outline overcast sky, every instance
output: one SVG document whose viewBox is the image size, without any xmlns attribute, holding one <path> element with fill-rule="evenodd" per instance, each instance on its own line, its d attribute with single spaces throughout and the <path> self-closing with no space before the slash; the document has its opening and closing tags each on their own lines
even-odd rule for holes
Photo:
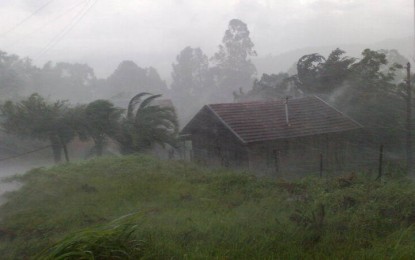
<svg viewBox="0 0 415 260">
<path fill-rule="evenodd" d="M 116 65 L 123 59 L 133 60 L 141 66 L 166 67 L 173 63 L 176 55 L 186 46 L 200 47 L 209 57 L 215 52 L 229 21 L 234 18 L 240 19 L 247 24 L 258 55 L 277 54 L 294 49 L 312 46 L 358 43 L 371 43 L 386 39 L 407 37 L 413 35 L 413 1 L 408 0 L 209 0 L 36 0 L 0 0 L 0 50 L 32 58 L 36 64 L 41 64 L 48 60 L 89 63 L 101 77 L 114 70 Z"/>
</svg>

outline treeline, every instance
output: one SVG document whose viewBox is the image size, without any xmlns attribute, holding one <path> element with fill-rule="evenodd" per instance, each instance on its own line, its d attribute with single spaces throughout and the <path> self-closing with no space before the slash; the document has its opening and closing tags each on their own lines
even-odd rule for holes
<svg viewBox="0 0 415 260">
<path fill-rule="evenodd" d="M 151 96 L 140 102 L 145 93 L 160 93 L 172 98 L 181 116 L 181 123 L 186 122 L 194 112 L 206 103 L 232 100 L 233 86 L 249 87 L 256 71 L 255 67 L 247 57 L 256 55 L 246 24 L 234 18 L 230 23 L 217 53 L 210 59 L 198 48 L 186 47 L 177 58 L 177 63 L 173 64 L 173 81 L 169 89 L 154 67 L 142 68 L 132 61 L 122 61 L 112 74 L 104 79 L 96 78 L 93 69 L 87 65 L 62 62 L 54 64 L 48 61 L 42 68 L 36 67 L 28 57 L 23 59 L 0 51 L 0 82 L 2 122 L 3 127 L 8 133 L 49 142 L 56 162 L 61 161 L 62 153 L 69 160 L 67 145 L 77 136 L 82 140 L 93 139 L 95 153 L 101 155 L 108 138 L 119 143 L 122 154 L 149 149 L 155 143 L 168 143 L 174 146 L 178 125 L 178 120 L 172 108 L 153 105 L 151 101 L 160 96 Z M 127 109 L 123 110 L 117 107 L 126 107 L 128 103 Z M 132 98 L 137 93 L 144 93 Z"/>
<path fill-rule="evenodd" d="M 364 50 L 361 57 L 348 57 L 342 49 L 333 50 L 327 58 L 317 53 L 305 55 L 299 59 L 290 73 L 263 74 L 260 79 L 255 79 L 257 71 L 250 58 L 257 55 L 247 25 L 239 19 L 233 19 L 229 23 L 217 51 L 209 57 L 200 48 L 187 46 L 177 55 L 176 60 L 172 65 L 172 82 L 169 87 L 153 67 L 142 68 L 132 61 L 123 61 L 110 76 L 104 79 L 97 79 L 92 68 L 85 64 L 48 63 L 41 68 L 35 67 L 29 59 L 21 59 L 16 56 L 0 52 L 0 83 L 1 99 L 17 101 L 36 92 L 51 99 L 68 100 L 75 102 L 87 103 L 97 99 L 109 100 L 116 106 L 125 107 L 131 97 L 140 92 L 159 93 L 172 100 L 177 110 L 179 119 L 182 127 L 204 104 L 225 102 L 276 99 L 309 95 L 317 95 L 365 126 L 371 143 L 383 143 L 399 150 L 404 143 L 405 127 L 405 101 L 407 94 L 404 88 L 405 70 L 403 66 L 409 61 L 394 50 Z"/>
<path fill-rule="evenodd" d="M 62 62 L 54 64 L 51 62 L 46 63 L 42 68 L 35 66 L 30 59 L 26 58 L 22 59 L 15 55 L 10 55 L 4 52 L 0 52 L 0 85 L 1 99 L 3 102 L 8 99 L 17 100 L 24 98 L 34 93 L 49 97 L 53 99 L 68 100 L 75 102 L 89 102 L 97 98 L 126 101 L 137 93 L 146 91 L 154 93 L 165 93 L 167 89 L 166 83 L 160 77 L 155 69 L 151 67 L 147 68 L 141 68 L 131 61 L 123 61 L 107 79 L 97 79 L 92 68 L 86 64 L 70 63 Z"/>
<path fill-rule="evenodd" d="M 191 118 L 193 113 L 205 103 L 218 102 L 232 102 L 232 93 L 235 89 L 250 87 L 257 70 L 248 57 L 256 55 L 247 25 L 238 19 L 231 20 L 217 51 L 209 59 L 200 48 L 185 47 L 178 55 L 176 61 L 172 66 L 172 82 L 169 87 L 154 67 L 142 68 L 130 60 L 122 61 L 112 74 L 106 78 L 100 79 L 96 77 L 92 68 L 85 64 L 75 64 L 63 62 L 54 64 L 50 62 L 46 64 L 41 68 L 34 66 L 30 59 L 22 59 L 15 55 L 9 55 L 4 52 L 0 52 L 0 90 L 2 94 L 0 99 L 4 101 L 8 99 L 18 100 L 35 93 L 55 99 L 86 103 L 98 98 L 111 100 L 115 105 L 122 106 L 126 105 L 130 97 L 139 92 L 159 93 L 172 99 L 177 106 L 182 124 Z"/>
<path fill-rule="evenodd" d="M 99 156 L 103 154 L 105 147 L 111 139 L 118 143 L 121 154 L 126 154 L 145 151 L 155 144 L 175 146 L 178 127 L 176 114 L 172 107 L 153 104 L 160 95 L 152 95 L 148 93 L 140 93 L 131 98 L 126 109 L 117 108 L 108 100 L 96 100 L 84 105 L 72 105 L 65 101 L 60 100 L 52 102 L 37 94 L 33 94 L 28 98 L 18 102 L 8 101 L 1 106 L 3 118 L 2 126 L 9 133 L 32 139 L 49 142 L 56 163 L 60 162 L 63 153 L 67 162 L 69 161 L 68 144 L 76 137 L 83 141 L 92 140 L 94 144 L 91 153 Z"/>
</svg>

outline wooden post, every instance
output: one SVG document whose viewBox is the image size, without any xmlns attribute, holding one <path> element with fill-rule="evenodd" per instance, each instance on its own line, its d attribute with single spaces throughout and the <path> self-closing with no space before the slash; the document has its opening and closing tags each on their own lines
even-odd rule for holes
<svg viewBox="0 0 415 260">
<path fill-rule="evenodd" d="M 320 169 L 319 173 L 320 179 L 322 177 L 323 173 L 323 153 L 320 153 Z"/>
<path fill-rule="evenodd" d="M 273 154 L 274 162 L 275 173 L 278 174 L 279 172 L 279 155 L 278 157 L 279 152 L 277 150 L 273 150 Z"/>
<path fill-rule="evenodd" d="M 407 66 L 407 97 L 407 124 L 406 147 L 406 151 L 407 159 L 406 157 L 407 165 L 407 172 L 408 176 L 413 177 L 412 160 L 412 114 L 411 101 L 412 97 L 411 82 L 411 78 L 410 73 L 411 65 L 408 61 Z"/>
<path fill-rule="evenodd" d="M 376 180 L 380 180 L 382 176 L 382 172 L 383 156 L 383 144 L 380 145 L 379 154 L 379 160 L 378 175 L 376 179 Z"/>
</svg>

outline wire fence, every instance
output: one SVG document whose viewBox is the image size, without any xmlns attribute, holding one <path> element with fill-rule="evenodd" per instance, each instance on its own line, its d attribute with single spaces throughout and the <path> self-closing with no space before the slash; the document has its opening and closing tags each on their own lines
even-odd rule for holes
<svg viewBox="0 0 415 260">
<path fill-rule="evenodd" d="M 204 147 L 192 146 L 189 144 L 183 145 L 179 150 L 177 158 L 194 161 L 205 166 L 218 167 L 241 168 L 247 168 L 252 171 L 261 174 L 284 177 L 292 177 L 312 175 L 321 177 L 333 175 L 340 175 L 355 172 L 362 172 L 374 178 L 395 172 L 404 172 L 406 169 L 407 158 L 405 148 L 405 141 L 393 144 L 384 144 L 375 140 L 370 134 L 364 134 L 352 141 L 348 141 L 344 144 L 337 144 L 335 139 L 328 146 L 333 145 L 337 146 L 337 150 L 325 147 L 321 143 L 315 144 L 302 143 L 297 147 L 289 147 L 288 151 L 280 150 L 271 144 L 265 144 L 268 148 L 258 153 L 253 157 L 249 148 L 244 151 L 247 155 L 241 156 L 241 149 L 228 149 L 226 152 L 217 150 L 217 144 L 208 144 Z"/>
</svg>

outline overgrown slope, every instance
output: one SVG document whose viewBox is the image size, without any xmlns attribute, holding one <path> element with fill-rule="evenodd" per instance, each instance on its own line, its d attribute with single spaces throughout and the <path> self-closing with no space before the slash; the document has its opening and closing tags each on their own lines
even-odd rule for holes
<svg viewBox="0 0 415 260">
<path fill-rule="evenodd" d="M 306 178 L 295 182 L 257 178 L 246 173 L 235 173 L 223 170 L 208 170 L 187 163 L 175 161 L 160 161 L 147 157 L 128 156 L 97 159 L 76 164 L 69 164 L 47 169 L 36 169 L 19 178 L 25 184 L 21 190 L 9 194 L 9 202 L 0 208 L 0 253 L 3 259 L 47 258 L 80 259 L 93 256 L 97 259 L 136 259 L 141 257 L 153 259 L 214 258 L 245 259 L 298 258 L 415 258 L 415 184 L 405 179 L 389 179 L 383 182 L 367 180 L 363 176 L 327 179 Z"/>
</svg>

